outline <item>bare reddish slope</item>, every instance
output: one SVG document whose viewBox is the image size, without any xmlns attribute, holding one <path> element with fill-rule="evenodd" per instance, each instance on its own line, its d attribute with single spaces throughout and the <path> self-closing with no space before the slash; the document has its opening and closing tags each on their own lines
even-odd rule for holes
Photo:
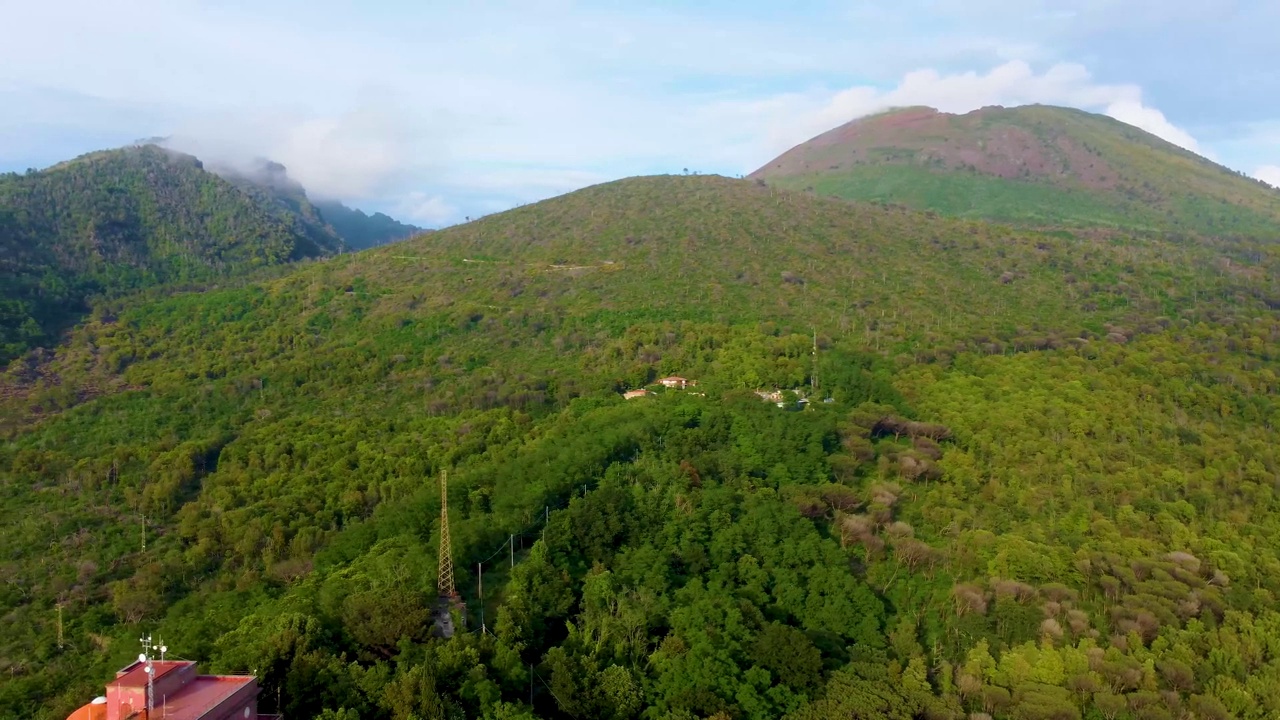
<svg viewBox="0 0 1280 720">
<path fill-rule="evenodd" d="M 857 119 L 820 135 L 792 149 L 751 174 L 751 178 L 847 171 L 861 164 L 910 163 L 945 169 L 965 169 L 1009 179 L 1033 177 L 1056 178 L 1068 176 L 1089 187 L 1111 188 L 1117 185 L 1117 174 L 1102 155 L 1060 128 L 1046 127 L 1031 129 L 1013 121 L 1008 109 L 996 105 L 959 116 L 924 107 L 913 107 Z"/>
<path fill-rule="evenodd" d="M 1035 105 L 1012 108 L 992 106 L 957 116 L 925 107 L 904 108 L 853 120 L 790 149 L 749 176 L 790 188 L 811 190 L 848 199 L 888 201 L 965 216 L 1052 222 L 1055 218 L 1077 224 L 1105 216 L 1106 224 L 1178 229 L 1210 233 L 1274 234 L 1280 230 L 1280 192 L 1116 119 L 1073 109 Z"/>
</svg>

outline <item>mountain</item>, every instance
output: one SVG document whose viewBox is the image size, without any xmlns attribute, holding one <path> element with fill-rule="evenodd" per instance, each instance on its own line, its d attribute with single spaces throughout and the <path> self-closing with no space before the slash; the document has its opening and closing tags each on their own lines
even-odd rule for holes
<svg viewBox="0 0 1280 720">
<path fill-rule="evenodd" d="M 382 213 L 376 213 L 371 216 L 335 200 L 311 202 L 304 187 L 290 176 L 282 164 L 263 158 L 257 158 L 248 163 L 234 164 L 210 164 L 210 170 L 229 180 L 267 205 L 275 207 L 282 216 L 295 222 L 301 232 L 324 236 L 337 235 L 349 250 L 359 250 L 404 239 L 423 231 L 415 226 L 403 224 Z"/>
<path fill-rule="evenodd" d="M 279 163 L 258 157 L 246 166 L 234 166 L 212 163 L 207 167 L 210 171 L 229 181 L 252 198 L 281 222 L 289 224 L 295 233 L 319 244 L 346 248 L 345 239 L 329 222 L 317 206 L 311 202 L 304 187 L 288 175 L 287 169 Z"/>
<path fill-rule="evenodd" d="M 32 346 L 46 343 L 86 311 L 89 296 L 114 295 L 164 283 L 204 281 L 306 258 L 326 256 L 343 250 L 341 239 L 321 222 L 319 213 L 304 198 L 290 205 L 253 188 L 237 187 L 208 170 L 193 157 L 149 145 L 92 153 L 36 173 L 0 175 L 0 364 Z"/>
<path fill-rule="evenodd" d="M 629 178 L 233 288 L 117 300 L 76 328 L 52 356 L 14 362 L 0 380 L 0 611 L 10 629 L 0 640 L 0 716 L 61 719 L 137 653 L 139 631 L 161 633 L 173 654 L 261 677 L 263 710 L 319 718 L 498 717 L 960 718 L 1271 717 L 1279 713 L 1280 504 L 1276 359 L 1280 357 L 1279 257 L 1265 240 L 1149 235 L 1100 229 L 1034 231 L 828 198 L 717 177 Z M 446 471 L 454 573 L 470 631 L 433 639 L 441 476 Z M 810 395 L 807 411 L 760 401 L 754 390 Z M 653 385 L 666 374 L 698 381 L 687 393 Z M 624 401 L 619 391 L 650 385 L 654 396 Z"/>
<path fill-rule="evenodd" d="M 1280 227 L 1280 192 L 1120 121 L 1074 109 L 1034 105 L 1014 108 L 988 107 L 959 116 L 921 107 L 903 108 L 855 120 L 801 143 L 748 176 L 783 187 L 851 199 L 899 203 L 958 216 L 1042 224 L 1097 225 L 1225 235 L 1273 235 Z"/>
<path fill-rule="evenodd" d="M 368 216 L 361 210 L 350 208 L 338 201 L 321 201 L 316 203 L 325 218 L 340 235 L 350 249 L 359 250 L 402 240 L 423 232 L 423 228 L 401 223 L 383 213 L 377 212 Z"/>
</svg>

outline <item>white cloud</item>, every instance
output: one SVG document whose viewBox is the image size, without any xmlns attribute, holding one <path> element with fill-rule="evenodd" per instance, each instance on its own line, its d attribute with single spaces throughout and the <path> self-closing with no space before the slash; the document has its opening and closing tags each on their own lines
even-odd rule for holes
<svg viewBox="0 0 1280 720">
<path fill-rule="evenodd" d="M 958 113 L 993 104 L 1050 103 L 1106 112 L 1185 147 L 1204 151 L 1161 95 L 1159 112 L 1137 83 L 1101 82 L 1073 58 L 1102 69 L 1093 48 L 1062 53 L 1062 27 L 1105 31 L 1117 22 L 1200 25 L 1214 17 L 1209 0 L 1188 0 L 1202 9 L 1189 14 L 1152 0 L 1140 0 L 1140 12 L 1116 12 L 1116 0 L 1027 0 L 928 0 L 934 22 L 922 27 L 920 2 L 747 7 L 729 14 L 697 3 L 663 9 L 634 4 L 623 8 L 566 0 L 496 0 L 486 3 L 353 4 L 342 0 L 274 0 L 258 3 L 210 3 L 199 0 L 44 0 L 38 3 L 7 3 L 0 29 L 0 164 L 31 160 L 33 147 L 53 146 L 51 129 L 58 118 L 58 141 L 78 135 L 97 143 L 107 122 L 115 138 L 174 133 L 201 140 L 206 154 L 239 157 L 262 155 L 280 161 L 316 196 L 332 196 L 434 224 L 452 208 L 452 220 L 628 175 L 689 169 L 730 174 L 749 171 L 788 147 L 854 118 L 892 105 L 923 104 Z"/>
<path fill-rule="evenodd" d="M 429 195 L 423 192 L 416 191 L 408 194 L 400 199 L 395 205 L 394 210 L 400 219 L 429 227 L 433 227 L 446 224 L 457 216 L 458 209 L 438 195 Z"/>
<path fill-rule="evenodd" d="M 211 163 L 244 169 L 256 158 L 268 158 L 285 165 L 291 177 L 302 183 L 312 197 L 353 201 L 389 197 L 415 177 L 436 174 L 449 156 L 447 146 L 437 140 L 450 134 L 445 119 L 425 117 L 399 102 L 394 94 L 366 91 L 352 109 L 333 114 L 317 114 L 284 112 L 212 113 L 179 121 L 167 144 Z"/>
<path fill-rule="evenodd" d="M 1140 101 L 1130 100 L 1118 100 L 1106 106 L 1105 113 L 1113 118 L 1145 130 L 1171 143 L 1196 153 L 1212 158 L 1211 154 L 1201 148 L 1199 143 L 1186 131 L 1173 125 L 1160 111 L 1143 105 Z"/>
<path fill-rule="evenodd" d="M 1254 177 L 1267 183 L 1273 187 L 1280 189 L 1280 166 L 1275 165 L 1261 166 L 1253 173 Z"/>
</svg>

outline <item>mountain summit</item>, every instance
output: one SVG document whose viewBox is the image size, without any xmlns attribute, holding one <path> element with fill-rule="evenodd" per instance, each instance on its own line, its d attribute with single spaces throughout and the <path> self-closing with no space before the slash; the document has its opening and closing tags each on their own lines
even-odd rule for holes
<svg viewBox="0 0 1280 720">
<path fill-rule="evenodd" d="M 954 215 L 1043 224 L 1106 225 L 1219 234 L 1257 234 L 1273 232 L 1280 226 L 1280 192 L 1139 129 L 1109 117 L 1068 108 L 1034 105 L 1014 108 L 986 107 L 960 116 L 925 107 L 902 108 L 854 120 L 798 145 L 750 175 L 785 188 L 804 189 L 847 199 L 895 202 Z"/>
</svg>

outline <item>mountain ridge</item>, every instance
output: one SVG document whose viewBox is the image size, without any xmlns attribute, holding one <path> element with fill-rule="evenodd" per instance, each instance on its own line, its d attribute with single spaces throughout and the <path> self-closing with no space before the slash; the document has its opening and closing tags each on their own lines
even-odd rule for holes
<svg viewBox="0 0 1280 720">
<path fill-rule="evenodd" d="M 312 200 L 302 184 L 290 176 L 284 165 L 260 156 L 247 163 L 218 162 L 208 166 L 211 171 L 227 179 L 267 203 L 273 203 L 284 209 L 287 217 L 293 217 L 301 221 L 299 227 L 303 232 L 324 235 L 336 234 L 349 250 L 359 250 L 404 239 L 424 230 L 415 226 L 401 223 L 383 213 L 368 215 L 360 210 L 351 208 L 336 199 Z"/>
<path fill-rule="evenodd" d="M 337 200 L 319 200 L 314 203 L 325 218 L 343 238 L 347 245 L 354 250 L 361 250 L 403 240 L 430 230 L 410 224 L 400 222 L 382 212 L 366 213 L 362 210 L 350 207 Z"/>
</svg>

